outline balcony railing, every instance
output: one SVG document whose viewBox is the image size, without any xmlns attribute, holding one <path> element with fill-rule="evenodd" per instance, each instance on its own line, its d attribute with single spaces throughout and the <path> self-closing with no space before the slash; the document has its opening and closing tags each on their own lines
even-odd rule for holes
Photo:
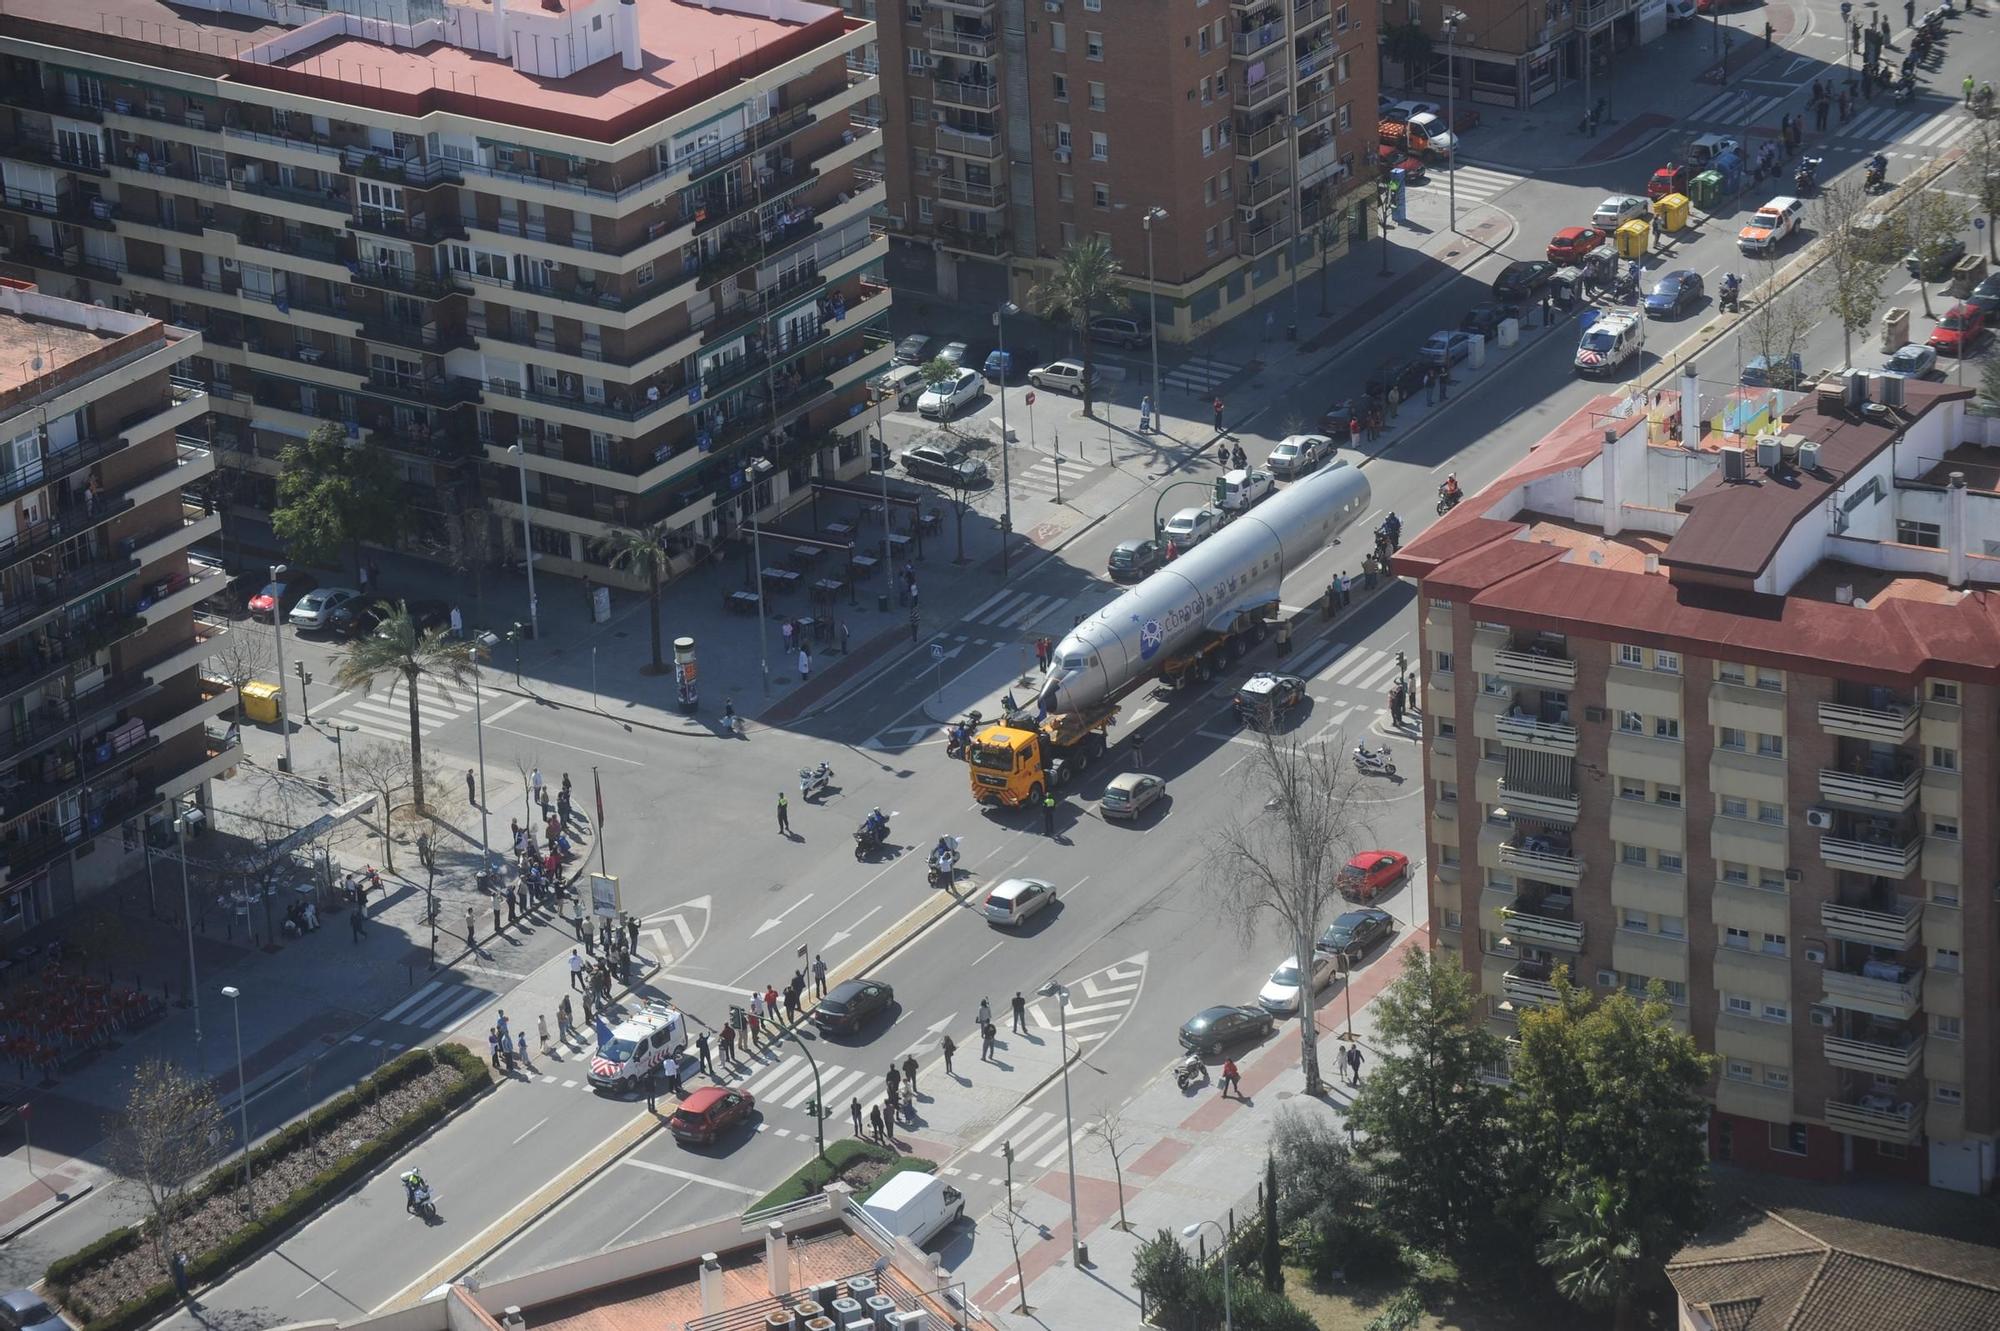
<svg viewBox="0 0 2000 1331">
<path fill-rule="evenodd" d="M 1253 81 L 1240 81 L 1235 87 L 1233 105 L 1237 111 L 1249 112 L 1260 108 L 1285 95 L 1291 85 L 1291 64 L 1285 49 L 1280 47 L 1255 58 L 1263 63 L 1265 70 L 1263 76 Z"/>
<path fill-rule="evenodd" d="M 1922 968 L 1882 964 L 1878 975 L 1827 969 L 1822 972 L 1825 1002 L 1844 1010 L 1860 1012 L 1906 1022 L 1921 1009 L 1924 975 Z"/>
<path fill-rule="evenodd" d="M 1828 1034 L 1823 1041 L 1823 1054 L 1828 1062 L 1836 1066 L 1900 1080 L 1913 1076 L 1923 1064 L 1925 1037 L 1911 1030 L 1871 1037 L 1845 1037 Z"/>
<path fill-rule="evenodd" d="M 1266 50 L 1284 39 L 1287 27 L 1281 17 L 1273 19 L 1236 34 L 1232 38 L 1231 48 L 1233 56 L 1242 57 L 1251 56 Z"/>
<path fill-rule="evenodd" d="M 1891 811 L 1900 811 L 1913 807 L 1918 797 L 1923 773 L 1912 765 L 1904 774 L 1867 775 L 1836 769 L 1821 769 L 1819 777 L 1822 796 L 1828 801 L 1854 807 Z"/>
<path fill-rule="evenodd" d="M 1245 255 L 1252 258 L 1259 257 L 1273 250 L 1290 238 L 1291 232 L 1289 221 L 1279 221 L 1263 228 L 1245 233 L 1242 248 Z"/>
<path fill-rule="evenodd" d="M 86 199 L 78 193 L 66 192 L 56 195 L 24 189 L 10 184 L 0 190 L 0 206 L 39 216 L 49 217 L 102 230 L 114 230 L 121 211 L 119 203 L 97 196 Z"/>
<path fill-rule="evenodd" d="M 1280 196 L 1290 188 L 1291 178 L 1289 171 L 1281 170 L 1253 173 L 1246 169 L 1246 182 L 1239 188 L 1237 200 L 1240 206 L 1255 207 L 1270 199 Z"/>
<path fill-rule="evenodd" d="M 1503 990 L 1506 996 L 1516 1002 L 1539 1006 L 1554 1005 L 1558 1000 L 1559 994 L 1552 982 L 1550 967 L 1529 963 L 1521 963 L 1503 974 Z"/>
<path fill-rule="evenodd" d="M 1817 708 L 1821 727 L 1834 734 L 1893 745 L 1905 742 L 1915 734 L 1919 718 L 1917 709 L 1906 706 L 1894 706 L 1880 709 L 1822 701 Z"/>
<path fill-rule="evenodd" d="M 1824 834 L 1820 840 L 1822 858 L 1831 867 L 1896 879 L 1907 877 L 1916 870 L 1920 859 L 1922 844 L 1921 836 L 1909 835 L 1905 841 L 1886 835 L 1866 840 L 1851 839 Z"/>
<path fill-rule="evenodd" d="M 437 300 L 453 294 L 457 289 L 451 281 L 443 278 L 421 275 L 397 266 L 381 264 L 356 263 L 349 265 L 353 283 L 430 300 Z"/>
<path fill-rule="evenodd" d="M 1517 648 L 1501 648 L 1494 653 L 1495 670 L 1507 679 L 1540 687 L 1573 690 L 1576 682 L 1576 662 L 1547 649 Z"/>
<path fill-rule="evenodd" d="M 949 27 L 934 27 L 926 31 L 927 46 L 933 53 L 979 59 L 989 59 L 997 54 L 997 34 L 992 32 L 965 31 Z"/>
<path fill-rule="evenodd" d="M 1269 123 L 1259 128 L 1251 129 L 1246 127 L 1247 122 L 1240 120 L 1236 122 L 1234 129 L 1234 142 L 1239 160 L 1255 158 L 1286 142 L 1288 128 L 1282 116 L 1278 116 Z"/>
<path fill-rule="evenodd" d="M 1890 909 L 1872 909 L 1827 902 L 1821 904 L 1822 927 L 1834 938 L 1902 951 L 1915 943 L 1921 930 L 1924 902 L 1911 898 L 1898 898 Z"/>
<path fill-rule="evenodd" d="M 100 176 L 108 174 L 105 157 L 98 153 L 78 152 L 51 139 L 29 134 L 0 135 L 0 157 L 11 157 L 53 167 L 59 170 L 80 171 Z"/>
<path fill-rule="evenodd" d="M 1294 6 L 1294 32 L 1301 33 L 1326 18 L 1331 12 L 1330 0 L 1302 0 Z"/>
<path fill-rule="evenodd" d="M 998 106 L 998 85 L 994 83 L 979 83 L 955 80 L 933 79 L 931 85 L 933 102 L 981 110 L 991 110 Z"/>
<path fill-rule="evenodd" d="M 1502 743 L 1574 756 L 1579 732 L 1572 725 L 1542 720 L 1532 715 L 1502 715 L 1493 719 L 1497 734 Z"/>
<path fill-rule="evenodd" d="M 1584 863 L 1567 852 L 1550 846 L 1540 849 L 1531 849 L 1516 840 L 1500 844 L 1498 855 L 1503 865 L 1537 878 L 1572 884 L 1580 882 Z"/>
<path fill-rule="evenodd" d="M 947 202 L 963 203 L 974 206 L 993 208 L 1004 206 L 1007 200 L 1006 187 L 997 184 L 966 181 L 947 177 L 941 177 L 936 180 L 939 198 Z"/>
<path fill-rule="evenodd" d="M 1519 897 L 1515 904 L 1501 911 L 1508 937 L 1519 943 L 1571 952 L 1580 952 L 1584 944 L 1584 925 L 1574 919 L 1567 899 L 1544 898 L 1539 901 Z"/>
<path fill-rule="evenodd" d="M 1502 779 L 1498 784 L 1498 795 L 1505 808 L 1513 815 L 1552 819 L 1574 825 L 1580 815 L 1580 798 L 1576 793 L 1556 794 L 1517 787 Z"/>
<path fill-rule="evenodd" d="M 1920 1104 L 1908 1101 L 1898 1102 L 1884 1095 L 1869 1095 L 1856 1100 L 1827 1100 L 1824 1115 L 1827 1127 L 1838 1132 L 1887 1143 L 1905 1145 L 1914 1144 L 1922 1134 L 1923 1114 Z"/>
<path fill-rule="evenodd" d="M 999 135 L 990 133 L 980 134 L 941 125 L 935 128 L 935 146 L 938 151 L 983 160 L 998 160 L 1003 153 Z"/>
</svg>

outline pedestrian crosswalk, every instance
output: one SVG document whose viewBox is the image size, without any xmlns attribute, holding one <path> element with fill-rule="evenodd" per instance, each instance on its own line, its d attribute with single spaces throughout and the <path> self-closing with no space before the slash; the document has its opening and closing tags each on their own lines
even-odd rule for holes
<svg viewBox="0 0 2000 1331">
<path fill-rule="evenodd" d="M 1500 171 L 1460 164 L 1456 170 L 1456 195 L 1461 204 L 1484 202 L 1501 194 L 1521 183 L 1521 176 Z M 1447 177 L 1448 173 L 1441 168 L 1428 174 L 1425 184 L 1411 188 L 1410 200 L 1413 205 L 1426 198 L 1442 201 L 1448 198 L 1452 190 L 1452 184 Z"/>
<path fill-rule="evenodd" d="M 1172 390 L 1199 396 L 1210 394 L 1243 373 L 1247 368 L 1246 364 L 1197 355 L 1174 367 L 1162 375 L 1162 392 Z"/>
<path fill-rule="evenodd" d="M 1779 108 L 1793 96 L 1793 92 L 1770 94 L 1751 89 L 1740 89 L 1719 93 L 1685 118 L 1690 121 L 1703 124 L 1712 123 L 1739 128 L 1758 125 L 1768 116 L 1775 117 Z"/>
<path fill-rule="evenodd" d="M 399 680 L 392 690 L 385 679 L 370 693 L 357 691 L 344 696 L 333 706 L 323 710 L 322 715 L 355 726 L 357 730 L 372 737 L 408 744 L 410 737 L 409 685 Z M 419 727 L 425 736 L 463 715 L 471 715 L 475 706 L 471 688 L 448 688 L 426 678 L 417 684 Z"/>
<path fill-rule="evenodd" d="M 1974 129 L 1974 120 L 1955 106 L 1897 104 L 1885 97 L 1858 104 L 1851 119 L 1842 124 L 1835 111 L 1820 136 L 1828 141 L 1846 145 L 1870 147 L 1892 144 L 1914 151 L 1908 156 L 1929 156 L 1950 149 Z M 1766 127 L 1773 132 L 1796 92 L 1769 94 L 1753 90 L 1737 90 L 1717 94 L 1686 118 L 1691 123 L 1744 132 Z"/>
<path fill-rule="evenodd" d="M 453 980 L 436 979 L 428 982 L 377 1018 L 376 1023 L 408 1027 L 426 1033 L 447 1032 L 492 999 L 494 993 L 486 988 Z M 347 1037 L 350 1043 L 383 1044 L 393 1042 L 384 1037 L 358 1032 Z"/>
<path fill-rule="evenodd" d="M 1830 126 L 1828 133 L 1837 140 L 1857 140 L 1868 144 L 1891 143 L 1932 153 L 1940 152 L 1953 146 L 1974 128 L 1972 117 L 1948 112 L 1939 114 L 1936 108 L 1917 110 L 1890 106 L 1859 114 L 1845 125 Z"/>
<path fill-rule="evenodd" d="M 1395 653 L 1361 647 L 1351 647 L 1347 642 L 1335 641 L 1307 654 L 1291 670 L 1304 678 L 1365 693 L 1387 689 L 1394 680 L 1400 668 Z"/>
<path fill-rule="evenodd" d="M 1016 1168 L 1046 1169 L 1054 1166 L 1066 1155 L 1071 1137 L 1065 1135 L 1066 1118 L 1059 1110 L 1039 1110 L 1025 1103 L 1003 1119 L 970 1150 L 972 1155 L 987 1155 L 1003 1160 L 1007 1151 L 1011 1149 Z M 1078 1125 L 1073 1136 L 1087 1139 L 1094 1122 Z"/>
<path fill-rule="evenodd" d="M 1024 467 L 1018 458 L 1012 468 L 1009 483 L 1018 490 L 1052 496 L 1060 494 L 1065 486 L 1073 492 L 1093 466 L 1074 457 L 1036 451 L 1028 456 L 1033 460 Z"/>
<path fill-rule="evenodd" d="M 1029 591 L 1001 591 L 962 616 L 965 621 L 1000 629 L 1021 632 L 1040 625 L 1051 616 L 1067 613 L 1073 615 L 1095 610 L 1095 604 L 1066 593 L 1039 594 Z"/>
</svg>

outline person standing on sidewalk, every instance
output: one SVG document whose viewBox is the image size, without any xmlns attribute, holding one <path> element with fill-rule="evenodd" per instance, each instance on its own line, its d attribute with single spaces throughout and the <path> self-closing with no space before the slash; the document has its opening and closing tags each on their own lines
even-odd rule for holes
<svg viewBox="0 0 2000 1331">
<path fill-rule="evenodd" d="M 538 1037 L 540 1051 L 546 1054 L 551 1050 L 551 1046 L 546 1015 L 537 1013 Z"/>
<path fill-rule="evenodd" d="M 1224 433 L 1224 401 L 1219 395 L 1214 398 L 1212 403 L 1214 432 L 1219 435 Z"/>
<path fill-rule="evenodd" d="M 469 804 L 478 808 L 478 802 L 474 769 L 469 767 L 466 771 L 465 778 Z"/>
<path fill-rule="evenodd" d="M 800 680 L 802 684 L 809 682 L 811 667 L 811 658 L 807 649 L 801 645 L 797 657 Z"/>
<path fill-rule="evenodd" d="M 473 908 L 469 905 L 466 910 L 466 938 L 468 949 L 477 952 L 476 937 L 476 920 Z"/>
<path fill-rule="evenodd" d="M 814 982 L 816 998 L 824 998 L 827 993 L 827 980 L 828 968 L 821 955 L 816 953 L 811 968 Z"/>
<path fill-rule="evenodd" d="M 914 1099 L 917 1093 L 917 1084 L 918 1064 L 913 1053 L 905 1056 L 902 1067 L 904 1082 L 908 1089 L 910 1096 Z"/>
<path fill-rule="evenodd" d="M 981 1023 L 981 1061 L 990 1061 L 992 1056 L 995 1042 L 996 1029 L 989 1019 Z"/>
<path fill-rule="evenodd" d="M 530 782 L 534 805 L 545 814 L 547 810 L 546 793 L 543 777 L 538 765 L 531 770 Z"/>
<path fill-rule="evenodd" d="M 880 1106 L 871 1104 L 868 1115 L 870 1134 L 873 1141 L 879 1144 L 884 1141 L 883 1128 L 883 1118 Z"/>
<path fill-rule="evenodd" d="M 955 1076 L 953 1065 L 953 1060 L 957 1047 L 948 1034 L 942 1038 L 940 1048 L 942 1053 L 945 1069 L 948 1076 Z"/>
<path fill-rule="evenodd" d="M 1017 990 L 1010 1003 L 1012 1018 L 1012 1031 L 1025 1034 L 1025 1001 L 1023 993 Z"/>
<path fill-rule="evenodd" d="M 788 800 L 786 794 L 782 790 L 778 793 L 777 802 L 777 815 L 778 829 L 782 835 L 789 836 L 790 832 L 788 810 Z"/>
<path fill-rule="evenodd" d="M 857 1096 L 851 1097 L 850 1112 L 853 1125 L 854 1136 L 858 1139 L 863 1138 L 863 1116 L 861 1104 Z"/>
<path fill-rule="evenodd" d="M 698 1034 L 695 1044 L 698 1057 L 699 1068 L 704 1073 L 713 1077 L 715 1073 L 711 1059 L 711 1049 L 708 1035 L 705 1031 Z"/>
<path fill-rule="evenodd" d="M 976 1012 L 976 1024 L 983 1027 L 989 1023 L 991 1019 L 990 1002 L 983 995 Z"/>
</svg>

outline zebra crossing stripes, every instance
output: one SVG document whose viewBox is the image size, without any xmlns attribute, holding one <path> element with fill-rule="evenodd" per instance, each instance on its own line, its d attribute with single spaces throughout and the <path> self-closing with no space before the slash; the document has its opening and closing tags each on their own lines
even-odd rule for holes
<svg viewBox="0 0 2000 1331">
<path fill-rule="evenodd" d="M 325 714 L 354 725 L 361 732 L 377 738 L 404 743 L 409 743 L 409 700 L 406 683 L 399 682 L 393 690 L 385 686 L 371 694 L 355 693 Z M 426 735 L 475 709 L 471 688 L 447 690 L 431 680 L 421 680 L 417 686 L 420 731 Z"/>
<path fill-rule="evenodd" d="M 1718 94 L 1685 118 L 1692 122 L 1714 122 L 1734 126 L 1754 125 L 1764 117 L 1775 113 L 1792 94 L 1769 95 L 1751 91 L 1740 90 Z"/>
<path fill-rule="evenodd" d="M 1031 465 L 1014 469 L 1008 484 L 1020 489 L 1053 496 L 1067 477 L 1067 482 L 1073 490 L 1091 467 L 1078 459 L 1063 457 L 1058 462 L 1058 455 L 1037 452 Z"/>
<path fill-rule="evenodd" d="M 1058 1112 L 1037 1110 L 1030 1104 L 1024 1104 L 1005 1117 L 969 1150 L 972 1155 L 991 1155 L 1003 1161 L 1006 1148 L 1011 1147 L 1016 1165 L 1037 1168 L 1052 1168 L 1067 1151 L 1067 1140 L 1064 1135 L 1065 1118 Z M 1076 1136 L 1086 1136 L 1092 1124 L 1084 1124 L 1077 1129 Z"/>
<path fill-rule="evenodd" d="M 1063 594 L 1041 595 L 1025 592 L 1002 592 L 965 615 L 966 621 L 1004 629 L 1023 630 L 1070 604 L 1071 598 Z"/>
<path fill-rule="evenodd" d="M 1349 644 L 1337 641 L 1310 654 L 1296 668 L 1297 673 L 1308 679 L 1367 692 L 1386 687 L 1395 677 L 1398 667 L 1393 653 L 1364 647 L 1350 648 Z"/>
<path fill-rule="evenodd" d="M 1456 169 L 1456 193 L 1461 202 L 1483 202 L 1505 192 L 1521 182 L 1522 176 L 1461 164 Z M 1425 184 L 1412 187 L 1411 200 L 1415 202 L 1426 197 L 1442 200 L 1451 192 L 1450 173 L 1440 169 L 1429 174 Z"/>
<path fill-rule="evenodd" d="M 1196 355 L 1162 374 L 1162 391 L 1174 390 L 1199 396 L 1213 392 L 1246 370 L 1245 364 Z"/>
<path fill-rule="evenodd" d="M 448 1031 L 491 999 L 492 993 L 484 988 L 452 981 L 432 980 L 378 1017 L 376 1021 L 430 1030 Z M 361 1039 L 357 1034 L 349 1040 Z"/>
</svg>

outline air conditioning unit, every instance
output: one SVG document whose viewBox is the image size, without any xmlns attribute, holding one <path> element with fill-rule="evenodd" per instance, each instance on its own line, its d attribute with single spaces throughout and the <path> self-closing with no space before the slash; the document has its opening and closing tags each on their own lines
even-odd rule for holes
<svg viewBox="0 0 2000 1331">
<path fill-rule="evenodd" d="M 1821 807 L 1812 807 L 1807 810 L 1807 823 L 1810 828 L 1826 830 L 1833 827 L 1833 814 L 1831 810 Z"/>
<path fill-rule="evenodd" d="M 1804 952 L 1805 960 L 1811 964 L 1823 964 L 1825 960 L 1825 949 L 1816 947 L 1807 947 Z"/>
<path fill-rule="evenodd" d="M 1599 706 L 1586 706 L 1585 711 L 1586 722 L 1601 723 L 1607 720 L 1608 714 L 1606 708 Z"/>
<path fill-rule="evenodd" d="M 1827 1028 L 1833 1024 L 1833 1009 L 1824 1005 L 1810 1005 L 1809 1010 L 1809 1024 L 1814 1027 Z"/>
<path fill-rule="evenodd" d="M 1601 969 L 1597 971 L 1596 981 L 1599 988 L 1612 988 L 1617 986 L 1617 975 L 1615 970 Z"/>
<path fill-rule="evenodd" d="M 1045 11 L 1052 13 L 1060 13 L 1063 7 L 1061 0 L 1045 0 Z"/>
<path fill-rule="evenodd" d="M 233 272 L 237 271 L 238 265 L 238 261 L 232 257 L 222 257 L 220 261 L 220 267 L 222 272 Z"/>
<path fill-rule="evenodd" d="M 246 183 L 247 175 L 244 167 L 231 167 L 229 173 L 232 183 L 239 185 Z"/>
<path fill-rule="evenodd" d="M 1067 148 L 1058 148 L 1054 150 L 1055 160 L 1059 163 L 1068 163 L 1071 159 L 1071 150 Z"/>
<path fill-rule="evenodd" d="M 1788 868 L 1785 872 L 1785 880 L 1789 883 L 1802 881 L 1803 877 L 1802 871 L 1795 868 Z"/>
</svg>

